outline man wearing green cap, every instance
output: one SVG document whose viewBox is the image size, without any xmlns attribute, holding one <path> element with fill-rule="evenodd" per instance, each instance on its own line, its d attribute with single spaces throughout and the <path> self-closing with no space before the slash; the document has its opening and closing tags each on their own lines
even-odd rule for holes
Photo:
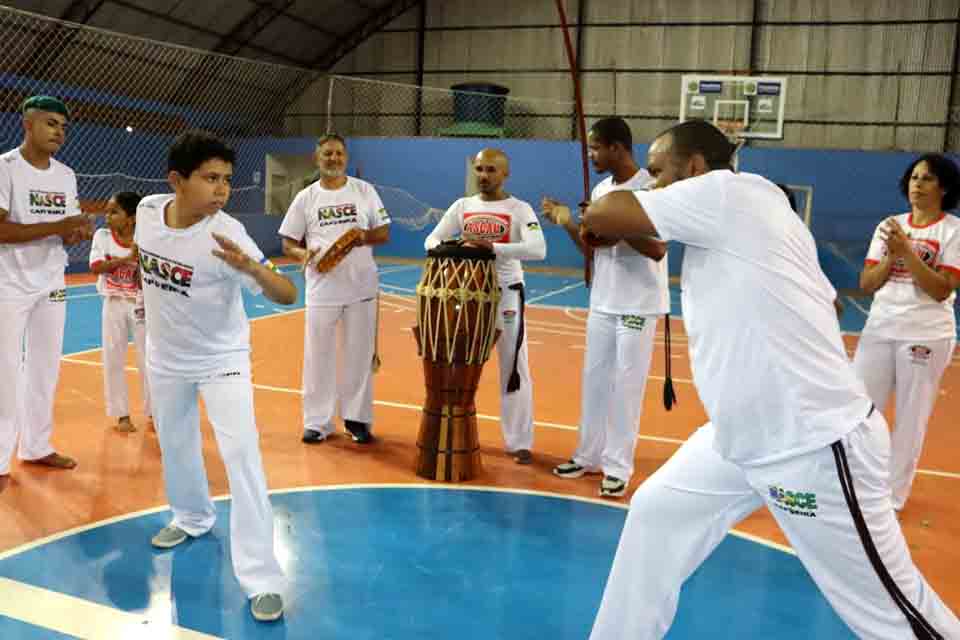
<svg viewBox="0 0 960 640">
<path fill-rule="evenodd" d="M 53 404 L 62 350 L 65 316 L 65 269 L 68 258 L 63 244 L 75 244 L 91 238 L 93 229 L 93 219 L 80 213 L 75 173 L 52 157 L 64 143 L 69 112 L 61 100 L 47 96 L 33 96 L 22 104 L 24 139 L 19 147 L 0 155 L 0 315 L 3 319 L 3 330 L 0 334 L 0 370 L 8 382 L 0 385 L 0 492 L 8 485 L 11 458 L 19 436 L 19 458 L 25 462 L 66 469 L 76 467 L 75 461 L 54 451 L 51 442 Z"/>
</svg>

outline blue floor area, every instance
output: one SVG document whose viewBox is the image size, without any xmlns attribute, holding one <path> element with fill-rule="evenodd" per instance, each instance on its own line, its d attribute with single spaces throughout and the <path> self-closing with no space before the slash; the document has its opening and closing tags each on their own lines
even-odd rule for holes
<svg viewBox="0 0 960 640">
<path fill-rule="evenodd" d="M 63 353 L 74 353 L 100 347 L 100 324 L 101 302 L 94 285 L 71 286 L 68 290 L 68 318 Z M 526 299 L 530 304 L 585 309 L 589 308 L 589 293 L 580 277 L 562 276 L 528 272 L 525 276 L 526 284 Z M 380 282 L 384 291 L 404 295 L 415 296 L 415 288 L 420 276 L 421 270 L 419 265 L 381 264 L 380 269 Z M 254 296 L 244 293 L 245 307 L 250 318 L 257 318 L 304 307 L 304 275 L 295 267 L 284 267 L 284 271 L 294 280 L 299 292 L 296 303 L 287 307 L 277 305 L 260 296 Z M 860 332 L 865 321 L 868 302 L 852 302 L 847 298 L 840 328 L 848 332 Z M 671 289 L 671 314 L 681 317 L 680 288 L 674 285 Z"/>
<path fill-rule="evenodd" d="M 81 532 L 0 561 L 0 576 L 150 618 L 151 609 L 186 628 L 224 638 L 394 640 L 543 640 L 584 640 L 589 635 L 626 513 L 618 507 L 563 498 L 510 492 L 424 487 L 357 488 L 281 493 L 271 496 L 277 520 L 277 550 L 291 583 L 286 619 L 270 626 L 257 623 L 249 616 L 246 600 L 233 577 L 228 539 L 229 501 L 217 502 L 218 522 L 211 534 L 164 552 L 151 549 L 148 538 L 169 520 L 168 511 L 144 515 Z M 730 535 L 685 585 L 671 640 L 771 638 L 782 640 L 853 638 L 852 634 L 830 609 L 795 556 Z M 65 637 L 0 617 L 0 638 L 44 639 Z"/>
</svg>

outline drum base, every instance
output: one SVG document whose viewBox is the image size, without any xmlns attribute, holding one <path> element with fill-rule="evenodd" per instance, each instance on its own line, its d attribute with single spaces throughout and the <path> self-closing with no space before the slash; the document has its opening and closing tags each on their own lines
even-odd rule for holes
<svg viewBox="0 0 960 640">
<path fill-rule="evenodd" d="M 448 482 L 460 482 L 473 479 L 482 471 L 482 465 L 479 444 L 475 406 L 444 405 L 436 409 L 424 407 L 417 441 L 418 452 L 416 470 L 418 476 L 432 480 Z"/>
</svg>

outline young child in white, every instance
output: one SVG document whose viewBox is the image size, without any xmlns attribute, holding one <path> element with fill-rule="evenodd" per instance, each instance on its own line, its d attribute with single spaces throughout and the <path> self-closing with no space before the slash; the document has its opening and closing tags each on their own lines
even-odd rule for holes
<svg viewBox="0 0 960 640">
<path fill-rule="evenodd" d="M 152 415 L 145 363 L 145 324 L 137 257 L 133 241 L 137 206 L 141 198 L 137 193 L 119 192 L 108 200 L 105 213 L 107 226 L 94 233 L 89 260 L 91 272 L 98 275 L 97 290 L 103 299 L 102 320 L 102 334 L 104 377 L 104 391 L 107 416 L 117 419 L 116 430 L 123 432 L 134 432 L 136 428 L 130 418 L 125 370 L 129 336 L 133 336 L 142 391 L 144 417 L 152 427 Z"/>
<path fill-rule="evenodd" d="M 501 392 L 501 427 L 506 449 L 518 464 L 531 464 L 534 437 L 532 381 L 529 370 L 523 311 L 525 302 L 522 260 L 543 260 L 546 255 L 546 246 L 541 227 L 530 204 L 505 193 L 504 184 L 509 174 L 509 163 L 505 153 L 494 149 L 485 149 L 476 155 L 474 167 L 480 194 L 455 201 L 425 241 L 425 248 L 429 250 L 459 235 L 468 245 L 488 248 L 494 252 L 501 297 L 498 313 L 498 328 L 501 332 L 497 345 Z"/>
<path fill-rule="evenodd" d="M 182 134 L 171 148 L 168 161 L 169 179 L 176 194 L 145 197 L 138 208 L 135 240 L 139 254 L 147 327 L 147 365 L 163 462 L 165 484 L 174 520 L 151 539 L 154 547 L 170 548 L 211 531 L 216 517 L 203 462 L 198 396 L 202 396 L 225 466 L 232 497 L 230 531 L 232 561 L 236 578 L 249 598 L 252 615 L 262 621 L 279 619 L 283 612 L 284 577 L 274 550 L 273 515 L 267 492 L 254 413 L 250 355 L 250 331 L 240 290 L 244 288 L 280 304 L 293 304 L 297 290 L 290 280 L 273 270 L 240 222 L 221 211 L 228 199 L 235 153 L 216 137 L 200 132 Z"/>
</svg>

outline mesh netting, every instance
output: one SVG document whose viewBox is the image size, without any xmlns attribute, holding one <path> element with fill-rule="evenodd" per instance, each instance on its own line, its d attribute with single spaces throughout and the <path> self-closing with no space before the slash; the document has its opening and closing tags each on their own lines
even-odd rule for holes
<svg viewBox="0 0 960 640">
<path fill-rule="evenodd" d="M 238 152 L 234 172 L 234 192 L 226 209 L 232 213 L 262 213 L 266 210 L 265 157 L 271 153 L 309 152 L 310 146 L 285 129 L 284 113 L 296 103 L 323 103 L 325 79 L 313 71 L 243 59 L 132 37 L 1 7 L 0 12 L 0 37 L 5 45 L 0 50 L 0 149 L 12 149 L 23 140 L 19 104 L 33 94 L 52 94 L 64 99 L 72 116 L 66 144 L 57 157 L 76 171 L 82 209 L 99 212 L 110 195 L 122 189 L 146 194 L 169 191 L 166 181 L 166 152 L 174 137 L 189 128 L 203 128 L 221 136 Z M 79 245 L 69 248 L 72 261 L 86 260 L 89 246 Z"/>
</svg>

